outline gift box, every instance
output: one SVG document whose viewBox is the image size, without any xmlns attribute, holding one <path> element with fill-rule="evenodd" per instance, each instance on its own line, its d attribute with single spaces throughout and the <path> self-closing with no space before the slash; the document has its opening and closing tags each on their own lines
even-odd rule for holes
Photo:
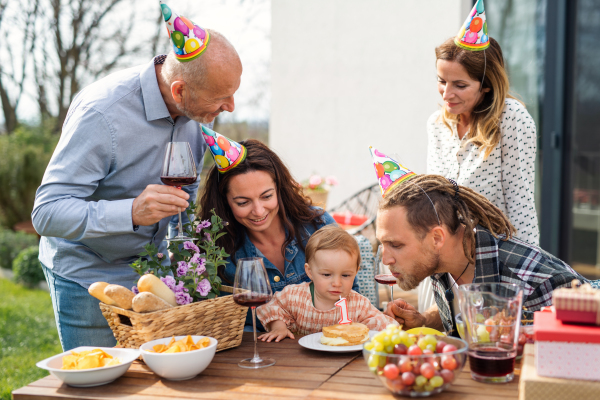
<svg viewBox="0 0 600 400">
<path fill-rule="evenodd" d="M 339 225 L 356 226 L 362 225 L 369 218 L 365 215 L 360 215 L 349 212 L 339 213 L 341 212 L 334 212 L 330 214 Z"/>
<path fill-rule="evenodd" d="M 534 331 L 536 350 L 536 363 L 537 373 L 541 376 L 549 377 L 600 381 L 600 370 L 599 366 L 600 356 L 600 327 L 583 325 L 566 324 L 556 318 L 555 313 L 547 312 L 535 312 L 534 317 Z"/>
<path fill-rule="evenodd" d="M 558 289 L 553 292 L 553 303 L 556 310 L 556 315 L 558 319 L 564 322 L 590 324 L 600 325 L 600 290 L 594 290 L 588 285 L 584 285 L 578 288 L 562 288 Z"/>
<path fill-rule="evenodd" d="M 544 377 L 539 375 L 535 363 L 537 350 L 534 344 L 526 344 L 525 346 L 519 382 L 519 400 L 537 400 L 590 399 L 597 398 L 600 394 L 600 382 L 569 379 L 563 379 Z"/>
</svg>

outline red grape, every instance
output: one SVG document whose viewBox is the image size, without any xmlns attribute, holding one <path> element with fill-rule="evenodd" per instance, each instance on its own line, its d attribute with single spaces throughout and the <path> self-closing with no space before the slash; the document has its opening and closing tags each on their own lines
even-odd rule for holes
<svg viewBox="0 0 600 400">
<path fill-rule="evenodd" d="M 383 374 L 388 379 L 392 380 L 398 377 L 400 372 L 400 371 L 397 365 L 393 364 L 388 364 L 384 367 Z"/>
<path fill-rule="evenodd" d="M 522 333 L 519 335 L 518 342 L 521 345 L 523 345 L 527 343 L 527 336 L 524 334 Z"/>
<path fill-rule="evenodd" d="M 502 334 L 500 338 L 500 340 L 501 342 L 511 344 L 512 342 L 512 336 L 509 334 Z"/>
<path fill-rule="evenodd" d="M 401 359 L 399 365 L 400 372 L 404 373 L 409 372 L 413 370 L 413 367 L 410 358 L 406 357 Z"/>
<path fill-rule="evenodd" d="M 421 373 L 425 378 L 430 379 L 435 375 L 435 370 L 433 366 L 429 363 L 423 363 L 420 370 Z"/>
<path fill-rule="evenodd" d="M 442 352 L 444 353 L 453 352 L 457 350 L 457 347 L 451 344 L 449 344 L 444 347 Z"/>
<path fill-rule="evenodd" d="M 446 342 L 442 341 L 438 341 L 437 343 L 435 352 L 438 353 L 442 353 L 444 348 L 447 344 Z"/>
<path fill-rule="evenodd" d="M 421 355 L 423 354 L 422 350 L 417 344 L 410 346 L 408 349 L 408 354 L 416 356 L 417 355 Z"/>
<path fill-rule="evenodd" d="M 426 355 L 431 355 L 435 353 L 433 351 L 429 349 L 425 349 L 424 351 L 423 349 L 423 354 Z"/>
<path fill-rule="evenodd" d="M 443 356 L 441 362 L 441 364 L 444 369 L 453 370 L 457 368 L 457 363 L 456 359 L 452 356 L 448 356 Z"/>
<path fill-rule="evenodd" d="M 403 355 L 407 354 L 408 348 L 403 344 L 398 344 L 394 346 L 394 351 L 393 349 L 394 354 Z"/>
<path fill-rule="evenodd" d="M 387 381 L 387 385 L 388 389 L 395 393 L 399 392 L 405 388 L 404 384 L 402 382 L 401 378 L 397 378 L 397 379 Z"/>
<path fill-rule="evenodd" d="M 415 375 L 411 372 L 404 372 L 402 375 L 402 382 L 404 385 L 409 386 L 413 384 L 415 380 Z"/>
<path fill-rule="evenodd" d="M 441 375 L 444 380 L 444 382 L 449 383 L 451 383 L 454 379 L 454 373 L 451 371 L 447 369 L 442 369 L 440 372 Z"/>
</svg>

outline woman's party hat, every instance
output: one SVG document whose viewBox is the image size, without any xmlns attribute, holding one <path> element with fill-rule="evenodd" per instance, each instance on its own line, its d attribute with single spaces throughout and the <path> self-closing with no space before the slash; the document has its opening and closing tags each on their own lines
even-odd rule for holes
<svg viewBox="0 0 600 400">
<path fill-rule="evenodd" d="M 238 143 L 206 127 L 202 126 L 202 134 L 213 156 L 219 172 L 224 173 L 232 169 L 241 163 L 246 158 L 247 152 L 246 148 Z"/>
<path fill-rule="evenodd" d="M 371 154 L 373 158 L 376 173 L 382 192 L 382 198 L 394 187 L 400 183 L 409 179 L 417 175 L 396 161 L 375 149 L 370 147 Z"/>
<path fill-rule="evenodd" d="M 210 35 L 208 31 L 202 28 L 186 18 L 177 14 L 168 6 L 161 1 L 159 1 L 161 9 L 167 28 L 169 36 L 172 42 L 175 55 L 178 60 L 183 62 L 192 60 L 198 57 L 205 51 L 210 39 Z"/>
<path fill-rule="evenodd" d="M 483 0 L 478 0 L 474 6 L 454 41 L 456 45 L 467 50 L 476 51 L 484 50 L 490 46 L 484 4 Z"/>
</svg>

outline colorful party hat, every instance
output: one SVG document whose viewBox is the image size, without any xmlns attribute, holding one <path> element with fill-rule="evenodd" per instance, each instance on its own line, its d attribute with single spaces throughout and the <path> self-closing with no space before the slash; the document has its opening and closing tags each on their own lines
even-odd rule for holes
<svg viewBox="0 0 600 400">
<path fill-rule="evenodd" d="M 483 0 L 478 0 L 474 6 L 458 34 L 457 35 L 454 40 L 456 45 L 467 50 L 476 51 L 484 50 L 489 47 L 489 39 L 484 4 Z"/>
<path fill-rule="evenodd" d="M 247 152 L 246 148 L 238 143 L 206 127 L 202 126 L 202 134 L 213 156 L 219 172 L 224 173 L 232 169 L 241 163 L 246 158 Z"/>
<path fill-rule="evenodd" d="M 210 41 L 210 35 L 207 29 L 202 28 L 186 18 L 177 14 L 168 6 L 161 1 L 159 1 L 161 9 L 167 28 L 169 36 L 172 42 L 175 55 L 178 60 L 183 62 L 193 60 L 202 54 L 206 49 Z"/>
<path fill-rule="evenodd" d="M 371 154 L 373 158 L 377 177 L 382 191 L 382 198 L 400 183 L 405 181 L 417 175 L 396 161 L 375 149 L 370 147 Z"/>
</svg>

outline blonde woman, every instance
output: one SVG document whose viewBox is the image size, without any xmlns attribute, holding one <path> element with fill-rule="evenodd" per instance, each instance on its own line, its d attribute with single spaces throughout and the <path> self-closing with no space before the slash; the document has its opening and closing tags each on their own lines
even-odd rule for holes
<svg viewBox="0 0 600 400">
<path fill-rule="evenodd" d="M 459 185 L 468 187 L 483 195 L 504 213 L 517 230 L 516 238 L 537 246 L 539 242 L 538 222 L 534 201 L 534 192 L 536 145 L 536 129 L 534 121 L 522 103 L 509 94 L 509 80 L 505 69 L 502 51 L 496 40 L 489 38 L 490 46 L 484 51 L 470 51 L 457 46 L 453 37 L 435 49 L 438 80 L 438 90 L 443 100 L 442 109 L 434 113 L 427 122 L 428 142 L 427 173 L 440 175 L 453 180 Z M 419 287 L 419 308 L 426 309 L 432 301 L 431 290 Z"/>
</svg>

